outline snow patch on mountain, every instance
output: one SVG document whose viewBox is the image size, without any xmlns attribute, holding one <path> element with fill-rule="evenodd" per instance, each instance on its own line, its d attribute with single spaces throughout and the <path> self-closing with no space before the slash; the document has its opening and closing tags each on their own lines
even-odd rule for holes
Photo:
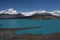
<svg viewBox="0 0 60 40">
<path fill-rule="evenodd" d="M 38 14 L 43 13 L 47 13 L 47 11 L 43 10 L 39 9 L 41 10 L 36 10 L 38 11 L 34 10 L 30 12 L 21 12 L 23 15 L 28 16 L 32 16 L 32 15 L 37 13 Z"/>
<path fill-rule="evenodd" d="M 54 10 L 56 11 L 48 12 L 51 14 L 56 16 L 60 16 L 60 11 L 58 10 Z"/>
</svg>

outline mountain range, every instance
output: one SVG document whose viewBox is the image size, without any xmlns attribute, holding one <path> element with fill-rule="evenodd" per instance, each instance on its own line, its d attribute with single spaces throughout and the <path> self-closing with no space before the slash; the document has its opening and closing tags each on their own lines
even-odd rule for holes
<svg viewBox="0 0 60 40">
<path fill-rule="evenodd" d="M 40 10 L 42 9 L 35 11 L 37 10 L 34 10 L 30 12 L 19 12 L 16 10 L 12 8 L 8 9 L 0 11 L 0 14 L 19 14 L 19 13 L 25 16 L 29 16 L 37 14 L 38 15 L 44 14 L 42 15 L 48 14 L 58 16 L 60 16 L 60 11 L 58 10 L 50 12 L 44 10 Z"/>
<path fill-rule="evenodd" d="M 49 12 L 45 10 L 40 10 L 42 9 L 38 10 L 34 10 L 29 12 L 19 12 L 16 10 L 12 8 L 8 8 L 10 9 L 2 10 L 0 12 L 0 18 L 15 18 L 24 17 L 37 16 L 56 16 L 60 17 L 60 11 L 58 10 L 54 10 L 56 11 Z"/>
</svg>

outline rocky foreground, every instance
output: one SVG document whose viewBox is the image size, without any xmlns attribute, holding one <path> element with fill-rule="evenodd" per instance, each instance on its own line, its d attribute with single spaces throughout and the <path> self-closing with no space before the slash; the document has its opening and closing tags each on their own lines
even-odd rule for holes
<svg viewBox="0 0 60 40">
<path fill-rule="evenodd" d="M 60 31 L 59 33 L 47 34 L 45 35 L 41 33 L 39 34 L 30 34 L 32 33 L 26 34 L 16 34 L 15 32 L 17 31 L 29 29 L 38 28 L 42 28 L 44 26 L 35 26 L 37 27 L 32 27 L 20 28 L 0 28 L 0 40 L 60 40 Z"/>
<path fill-rule="evenodd" d="M 3 35 L 2 39 L 0 36 L 0 40 L 60 40 L 60 33 L 54 33 L 52 34 L 45 35 L 41 34 L 17 34 L 12 37 L 13 38 L 9 38 L 6 36 L 4 37 Z M 10 36 L 11 36 L 11 35 L 10 34 Z"/>
<path fill-rule="evenodd" d="M 19 35 L 15 35 L 17 36 L 15 38 L 11 38 L 11 40 L 60 40 L 60 33 L 55 33 L 47 35 L 39 34 L 24 34 L 20 35 L 22 34 Z"/>
<path fill-rule="evenodd" d="M 41 26 L 37 26 L 39 27 L 34 27 L 22 28 L 15 28 L 17 29 L 13 28 L 12 29 L 10 28 L 11 29 L 7 28 L 9 29 L 1 28 L 0 29 L 0 40 L 60 40 L 60 31 L 59 33 L 47 34 L 45 35 L 41 33 L 39 34 L 30 34 L 32 33 L 26 34 L 16 34 L 15 32 L 19 30 L 22 30 L 35 28 L 41 28 Z"/>
<path fill-rule="evenodd" d="M 10 40 L 15 38 L 19 38 L 18 35 L 17 36 L 15 32 L 18 31 L 30 29 L 36 28 L 40 28 L 44 26 L 34 26 L 36 27 L 32 27 L 20 28 L 0 28 L 0 40 Z"/>
</svg>

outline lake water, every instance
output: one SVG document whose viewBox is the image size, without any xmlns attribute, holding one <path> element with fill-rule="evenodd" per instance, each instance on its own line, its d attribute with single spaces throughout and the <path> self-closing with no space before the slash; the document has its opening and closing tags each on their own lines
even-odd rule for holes
<svg viewBox="0 0 60 40">
<path fill-rule="evenodd" d="M 38 28 L 26 30 L 18 31 L 15 33 L 20 34 L 30 33 L 37 34 L 41 34 L 39 33 L 48 34 L 53 33 L 60 32 L 60 19 L 48 20 L 35 20 L 23 19 L 4 19 L 2 20 L 1 18 L 0 23 L 1 24 L 3 25 L 1 26 L 0 27 L 1 28 L 20 28 L 27 27 L 40 26 L 45 26 L 42 28 Z"/>
</svg>

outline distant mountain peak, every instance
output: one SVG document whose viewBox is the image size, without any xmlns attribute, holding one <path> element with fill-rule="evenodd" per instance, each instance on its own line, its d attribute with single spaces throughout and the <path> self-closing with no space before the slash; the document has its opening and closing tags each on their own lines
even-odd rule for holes
<svg viewBox="0 0 60 40">
<path fill-rule="evenodd" d="M 12 8 L 11 8 L 4 10 L 0 11 L 0 14 L 3 14 L 1 13 L 6 14 L 17 14 L 18 12 Z"/>
</svg>

